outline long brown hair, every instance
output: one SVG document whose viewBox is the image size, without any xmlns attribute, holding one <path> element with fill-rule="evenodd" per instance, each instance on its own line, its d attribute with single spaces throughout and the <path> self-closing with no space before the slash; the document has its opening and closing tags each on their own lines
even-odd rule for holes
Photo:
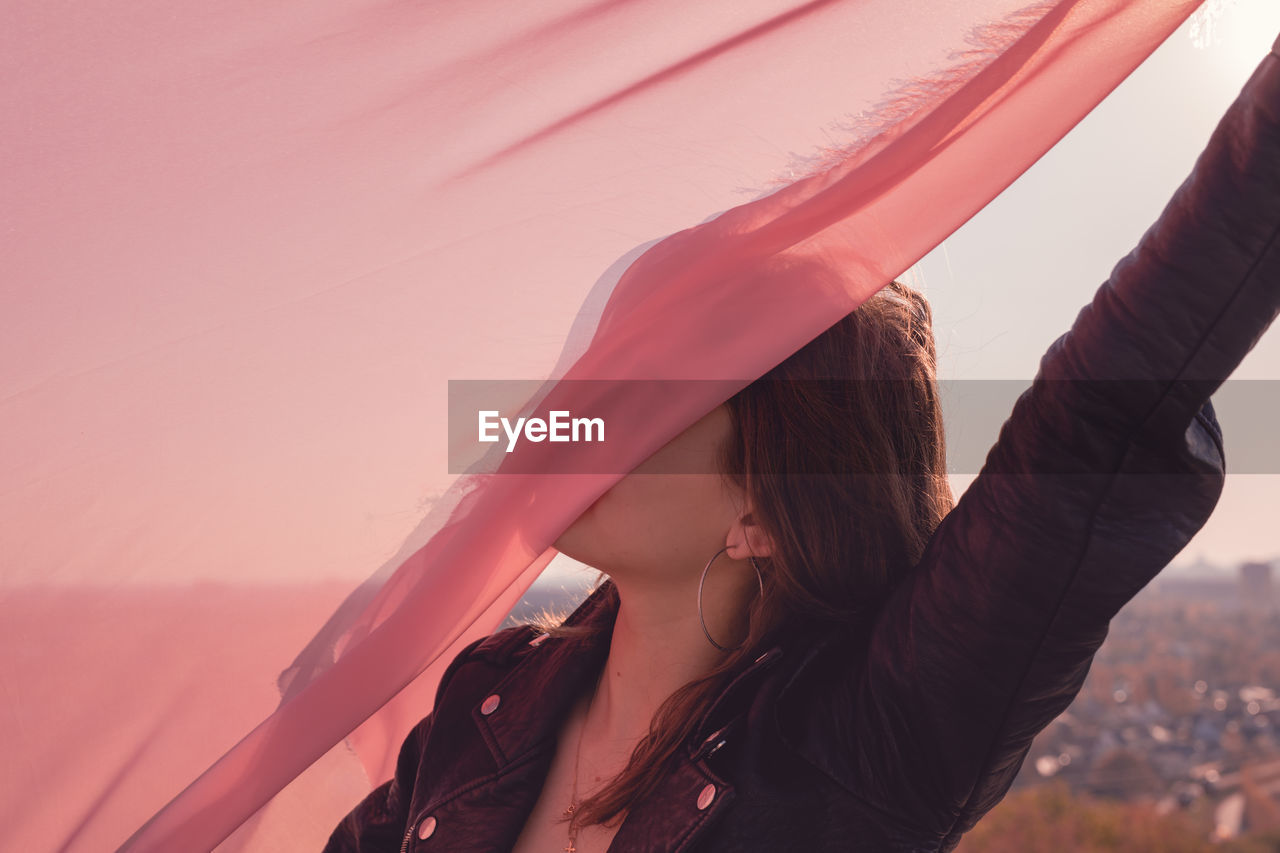
<svg viewBox="0 0 1280 853">
<path fill-rule="evenodd" d="M 608 823 L 657 786 L 705 709 L 737 671 L 752 661 L 767 638 L 803 625 L 845 630 L 868 624 L 896 578 L 920 559 L 929 537 L 954 504 L 945 469 L 945 446 L 930 305 L 921 294 L 894 280 L 809 343 L 728 400 L 733 430 L 720 451 L 720 471 L 751 499 L 757 518 L 774 543 L 772 556 L 758 559 L 764 591 L 752 601 L 748 637 L 713 670 L 676 690 L 660 708 L 623 769 L 608 785 L 578 805 L 579 824 Z M 579 638 L 607 629 L 621 602 L 616 587 L 602 572 L 594 589 L 607 596 L 598 618 L 569 627 L 550 614 L 529 621 L 556 637 Z"/>
</svg>

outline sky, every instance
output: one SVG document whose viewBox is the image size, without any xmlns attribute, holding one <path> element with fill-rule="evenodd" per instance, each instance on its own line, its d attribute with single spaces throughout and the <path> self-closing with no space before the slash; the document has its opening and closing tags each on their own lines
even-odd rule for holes
<svg viewBox="0 0 1280 853">
<path fill-rule="evenodd" d="M 1050 343 L 1069 328 L 1076 315 L 1153 222 L 1192 167 L 1221 116 L 1280 32 L 1280 4 L 1270 0 L 1209 0 L 1215 11 L 1208 32 L 1191 18 L 1047 154 L 999 196 L 903 276 L 903 280 L 925 293 L 932 306 L 941 380 L 1029 380 Z M 1280 558 L 1280 538 L 1272 521 L 1280 505 L 1280 474 L 1230 473 L 1233 411 L 1218 411 L 1229 459 L 1227 483 L 1214 515 L 1166 570 L 1168 574 L 1234 569 L 1240 561 Z M 1270 331 L 1232 375 L 1232 379 L 1280 379 L 1280 333 Z M 580 564 L 560 554 L 541 578 L 542 583 L 595 576 Z M 953 476 L 953 490 L 958 497 L 973 479 L 972 472 Z M 997 422 L 986 445 L 996 438 Z"/>
</svg>

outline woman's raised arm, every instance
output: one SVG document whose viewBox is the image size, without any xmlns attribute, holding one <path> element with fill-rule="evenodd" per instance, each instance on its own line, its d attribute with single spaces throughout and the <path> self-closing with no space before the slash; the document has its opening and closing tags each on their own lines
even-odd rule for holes
<svg viewBox="0 0 1280 853">
<path fill-rule="evenodd" d="M 890 594 L 871 631 L 868 656 L 839 688 L 832 728 L 806 736 L 803 749 L 859 796 L 916 829 L 936 830 L 939 850 L 946 850 L 1007 792 L 1036 734 L 1072 703 L 1115 614 L 1176 555 L 1206 521 L 1218 500 L 1225 476 L 1222 441 L 1209 396 L 1254 346 L 1280 308 L 1280 40 L 1224 115 L 1197 163 L 1159 218 L 1041 359 L 1038 374 L 1006 420 L 981 472 L 933 536 L 921 561 Z"/>
</svg>

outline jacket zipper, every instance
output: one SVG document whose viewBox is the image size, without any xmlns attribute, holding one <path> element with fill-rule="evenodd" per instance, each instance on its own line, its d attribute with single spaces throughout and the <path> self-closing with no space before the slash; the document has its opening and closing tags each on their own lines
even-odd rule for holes
<svg viewBox="0 0 1280 853">
<path fill-rule="evenodd" d="M 412 838 L 415 832 L 424 819 L 428 816 L 424 808 L 419 814 L 416 820 L 409 823 L 400 848 L 400 853 L 407 853 Z"/>
</svg>

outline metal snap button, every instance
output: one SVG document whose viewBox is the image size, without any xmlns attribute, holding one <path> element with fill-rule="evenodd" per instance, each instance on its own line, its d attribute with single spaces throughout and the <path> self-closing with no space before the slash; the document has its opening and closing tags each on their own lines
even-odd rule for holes
<svg viewBox="0 0 1280 853">
<path fill-rule="evenodd" d="M 481 705 L 481 713 L 485 715 L 490 715 L 496 710 L 500 702 L 500 696 L 495 693 L 487 697 Z"/>
<path fill-rule="evenodd" d="M 434 816 L 429 816 L 424 819 L 420 825 L 417 833 L 420 840 L 425 840 L 432 835 L 438 822 Z"/>
<path fill-rule="evenodd" d="M 707 784 L 701 791 L 698 797 L 697 804 L 698 809 L 702 810 L 708 807 L 711 803 L 716 793 L 716 789 L 714 784 Z"/>
</svg>

